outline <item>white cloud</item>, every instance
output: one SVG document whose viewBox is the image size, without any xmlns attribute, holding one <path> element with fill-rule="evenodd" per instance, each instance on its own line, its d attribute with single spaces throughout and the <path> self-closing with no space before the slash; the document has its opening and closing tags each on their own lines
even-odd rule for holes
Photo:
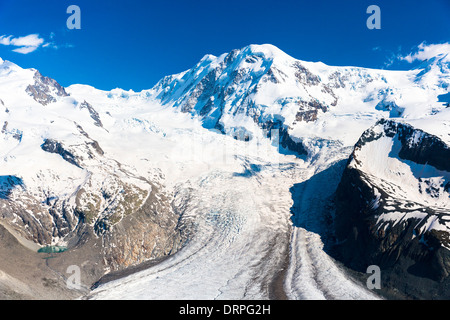
<svg viewBox="0 0 450 320">
<path fill-rule="evenodd" d="M 32 34 L 25 36 L 11 39 L 11 44 L 15 46 L 24 47 L 38 47 L 43 44 L 44 40 L 45 39 L 40 38 L 38 34 Z"/>
<path fill-rule="evenodd" d="M 5 45 L 10 45 L 10 40 L 11 36 L 5 37 L 7 36 L 0 36 L 0 44 Z"/>
<path fill-rule="evenodd" d="M 20 47 L 11 51 L 23 54 L 27 54 L 32 52 L 36 50 L 39 47 L 26 46 L 24 47 Z"/>
<path fill-rule="evenodd" d="M 22 37 L 14 37 L 11 35 L 8 36 L 4 35 L 0 36 L 0 44 L 10 46 L 19 47 L 12 50 L 12 51 L 23 54 L 27 54 L 32 52 L 38 49 L 44 43 L 44 39 L 40 38 L 38 34 L 32 34 Z"/>
<path fill-rule="evenodd" d="M 417 48 L 414 52 L 409 54 L 405 56 L 400 57 L 400 59 L 411 63 L 417 60 L 422 61 L 441 55 L 446 56 L 446 60 L 450 61 L 450 43 L 432 44 L 427 44 L 423 42 Z"/>
</svg>

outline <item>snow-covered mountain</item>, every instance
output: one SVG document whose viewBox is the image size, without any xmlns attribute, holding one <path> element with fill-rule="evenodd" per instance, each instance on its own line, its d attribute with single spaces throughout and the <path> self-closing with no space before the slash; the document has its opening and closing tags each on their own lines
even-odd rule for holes
<svg viewBox="0 0 450 320">
<path fill-rule="evenodd" d="M 108 120 L 104 120 L 88 101 L 76 99 L 54 80 L 43 76 L 35 69 L 23 69 L 11 62 L 3 61 L 0 67 L 1 124 L 0 155 L 0 208 L 1 224 L 7 226 L 23 238 L 34 243 L 36 248 L 47 245 L 78 247 L 80 251 L 93 252 L 93 265 L 100 263 L 101 275 L 105 269 L 120 269 L 144 260 L 165 255 L 176 250 L 182 241 L 176 229 L 178 214 L 174 212 L 159 177 L 160 172 L 153 167 L 141 171 L 117 160 L 108 151 L 109 145 L 102 142 L 113 137 L 108 132 Z"/>
<path fill-rule="evenodd" d="M 181 298 L 190 293 L 202 298 L 323 298 L 375 298 L 374 294 L 350 280 L 325 252 L 323 246 L 334 191 L 345 197 L 349 172 L 358 172 L 361 183 L 381 194 L 376 203 L 376 226 L 389 237 L 389 225 L 401 226 L 406 210 L 414 216 L 417 208 L 425 208 L 427 227 L 413 234 L 418 240 L 434 225 L 446 235 L 445 215 L 449 208 L 448 181 L 449 109 L 450 59 L 445 55 L 438 56 L 409 71 L 393 71 L 351 67 L 332 67 L 322 63 L 296 60 L 272 45 L 252 45 L 215 57 L 207 54 L 192 69 L 161 79 L 153 88 L 139 92 L 121 90 L 101 91 L 90 86 L 77 84 L 64 88 L 35 69 L 23 69 L 11 62 L 0 60 L 0 223 L 33 250 L 48 244 L 68 246 L 68 250 L 60 254 L 64 261 L 51 266 L 60 273 L 70 264 L 81 264 L 85 283 L 95 283 L 103 273 L 166 257 L 163 262 L 129 278 L 102 285 L 93 292 L 93 297 Z M 338 205 L 336 216 L 337 234 L 354 226 Z M 351 211 L 356 215 L 365 203 Z M 441 241 L 442 250 L 447 250 L 448 243 Z M 341 165 L 351 157 L 348 167 Z"/>
<path fill-rule="evenodd" d="M 315 63 L 294 59 L 272 45 L 251 45 L 217 57 L 207 55 L 190 70 L 164 78 L 149 92 L 164 104 L 170 105 L 179 109 L 200 116 L 206 128 L 215 128 L 230 134 L 250 126 L 255 122 L 262 128 L 273 127 L 273 123 L 289 129 L 290 135 L 297 138 L 318 137 L 354 144 L 362 131 L 371 125 L 375 119 L 383 117 L 408 118 L 421 118 L 438 112 L 446 107 L 440 102 L 438 96 L 447 93 L 450 78 L 449 71 L 450 59 L 446 56 L 440 56 L 425 63 L 417 69 L 409 71 L 398 71 L 378 70 L 354 67 L 332 67 L 319 62 Z M 346 132 L 336 129 L 348 124 Z"/>
<path fill-rule="evenodd" d="M 448 292 L 437 289 L 428 279 L 444 282 L 448 281 L 450 261 L 449 241 L 450 229 L 449 217 L 450 207 L 450 147 L 448 136 L 445 142 L 438 137 L 416 128 L 407 123 L 383 119 L 363 133 L 351 156 L 336 193 L 336 233 L 342 258 L 348 265 L 361 271 L 369 265 L 379 265 L 385 272 L 385 276 L 389 276 L 390 286 L 395 287 L 406 281 L 417 284 L 405 287 L 405 293 L 411 297 L 440 298 L 449 298 Z"/>
</svg>

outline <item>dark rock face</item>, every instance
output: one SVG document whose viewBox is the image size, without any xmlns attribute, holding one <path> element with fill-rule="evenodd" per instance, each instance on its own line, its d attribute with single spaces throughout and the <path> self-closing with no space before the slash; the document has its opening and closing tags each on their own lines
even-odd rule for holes
<svg viewBox="0 0 450 320">
<path fill-rule="evenodd" d="M 0 199 L 8 199 L 11 192 L 14 188 L 19 187 L 23 187 L 23 182 L 21 178 L 14 176 L 9 175 L 7 176 L 0 176 Z"/>
<path fill-rule="evenodd" d="M 268 138 L 272 139 L 272 130 L 278 130 L 279 140 L 279 145 L 283 148 L 294 152 L 301 156 L 302 155 L 307 155 L 308 153 L 302 142 L 299 140 L 297 141 L 292 138 L 289 134 L 288 128 L 284 125 L 283 125 L 281 121 L 272 120 L 268 120 L 261 125 L 263 130 L 265 131 Z"/>
<path fill-rule="evenodd" d="M 136 212 L 131 215 L 126 217 L 112 227 L 108 226 L 108 230 L 102 235 L 103 248 L 103 252 L 107 265 L 114 270 L 120 270 L 130 266 L 136 265 L 145 261 L 170 255 L 176 252 L 182 247 L 184 240 L 182 233 L 177 226 L 179 217 L 174 212 L 169 199 L 162 193 L 158 192 L 159 198 L 155 196 L 157 192 L 151 194 L 145 203 Z"/>
<path fill-rule="evenodd" d="M 9 109 L 7 107 L 4 103 L 3 100 L 0 99 L 0 106 L 1 104 L 4 108 L 4 112 L 6 113 L 9 113 Z"/>
<path fill-rule="evenodd" d="M 8 121 L 5 121 L 0 132 L 2 134 L 6 135 L 6 136 L 10 135 L 11 137 L 15 139 L 19 142 L 22 140 L 22 135 L 23 135 L 22 131 L 21 131 L 17 129 L 11 129 L 11 131 L 8 127 L 9 124 Z"/>
<path fill-rule="evenodd" d="M 2 134 L 6 133 L 6 132 L 8 125 L 8 121 L 5 121 L 2 128 L 1 132 Z"/>
<path fill-rule="evenodd" d="M 44 106 L 56 101 L 56 97 L 62 97 L 69 96 L 63 87 L 53 79 L 44 76 L 40 74 L 40 72 L 36 70 L 34 77 L 35 82 L 33 85 L 29 85 L 26 89 L 26 92 L 36 101 Z"/>
<path fill-rule="evenodd" d="M 296 115 L 296 121 L 300 121 L 309 122 L 317 120 L 317 117 L 320 109 L 323 113 L 324 112 L 328 111 L 328 107 L 324 105 L 317 101 L 310 101 L 308 102 L 303 101 L 299 102 L 299 106 L 300 104 L 299 110 Z"/>
<path fill-rule="evenodd" d="M 298 80 L 302 83 L 305 83 L 309 85 L 313 85 L 314 86 L 319 84 L 321 79 L 317 76 L 313 74 L 305 67 L 299 62 L 294 62 L 293 66 L 296 70 L 295 75 Z"/>
<path fill-rule="evenodd" d="M 36 201 L 29 201 L 28 206 L 28 210 L 26 210 L 20 205 L 15 202 L 10 196 L 10 195 L 14 188 L 11 188 L 6 196 L 0 196 L 0 203 L 3 207 L 0 213 L 0 218 L 3 223 L 11 224 L 15 230 L 25 238 L 40 244 L 46 244 L 51 243 L 53 232 L 53 222 L 51 218 L 51 215 L 46 212 L 42 212 L 42 208 L 41 204 Z M 34 214 L 41 211 L 42 213 L 39 220 L 36 219 Z M 14 223 L 8 223 L 18 217 Z"/>
<path fill-rule="evenodd" d="M 337 240 L 336 257 L 352 269 L 365 273 L 368 265 L 377 265 L 381 268 L 383 292 L 388 296 L 425 299 L 450 297 L 450 234 L 445 231 L 425 227 L 433 220 L 444 226 L 449 213 L 445 208 L 428 207 L 415 203 L 416 199 L 394 198 L 388 188 L 389 184 L 381 185 L 376 183 L 373 178 L 359 167 L 362 163 L 358 156 L 362 147 L 379 139 L 383 136 L 397 139 L 402 143 L 398 154 L 400 158 L 422 164 L 426 163 L 440 170 L 450 171 L 450 156 L 448 146 L 437 137 L 416 129 L 409 125 L 381 119 L 376 126 L 383 126 L 383 132 L 368 129 L 359 140 L 344 172 L 335 196 L 336 209 L 335 224 L 335 232 Z M 380 218 L 391 210 L 401 217 L 397 220 L 384 220 Z M 349 165 L 353 160 L 357 165 Z"/>
<path fill-rule="evenodd" d="M 411 127 L 406 127 L 400 132 L 399 137 L 402 142 L 402 148 L 399 153 L 399 155 L 402 159 L 414 161 L 415 163 L 424 164 L 428 163 L 430 165 L 440 170 L 446 171 L 450 172 L 450 148 L 441 140 L 430 135 L 424 134 L 420 137 L 420 143 L 417 147 L 413 147 L 409 142 L 411 141 L 412 129 Z"/>
<path fill-rule="evenodd" d="M 81 134 L 87 138 L 88 140 L 86 143 L 86 144 L 94 149 L 98 155 L 102 156 L 104 155 L 104 151 L 103 150 L 98 142 L 98 141 L 92 139 L 89 135 L 79 124 L 75 123 L 76 127 L 80 133 Z M 93 158 L 95 157 L 90 150 L 87 151 L 89 158 Z"/>
<path fill-rule="evenodd" d="M 43 150 L 50 153 L 55 153 L 59 154 L 62 158 L 71 164 L 81 168 L 74 155 L 63 147 L 63 146 L 60 142 L 50 139 L 45 139 L 43 144 L 41 146 L 42 150 Z"/>
<path fill-rule="evenodd" d="M 84 101 L 84 102 L 80 104 L 80 108 L 83 109 L 85 109 L 84 108 L 88 110 L 91 117 L 95 122 L 94 123 L 95 125 L 99 127 L 103 127 L 100 117 L 98 113 L 88 102 Z"/>
<path fill-rule="evenodd" d="M 346 86 L 345 82 L 348 80 L 348 77 L 341 74 L 341 73 L 337 71 L 332 74 L 329 77 L 330 84 L 328 85 L 332 88 L 345 88 Z"/>
</svg>

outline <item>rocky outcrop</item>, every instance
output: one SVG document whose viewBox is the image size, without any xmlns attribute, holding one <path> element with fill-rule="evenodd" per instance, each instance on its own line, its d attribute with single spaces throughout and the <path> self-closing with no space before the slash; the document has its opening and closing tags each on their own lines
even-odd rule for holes
<svg viewBox="0 0 450 320">
<path fill-rule="evenodd" d="M 9 125 L 8 121 L 4 121 L 2 128 L 0 132 L 2 134 L 6 136 L 10 136 L 14 139 L 20 142 L 22 138 L 23 133 L 19 130 L 14 128 L 13 129 L 9 129 L 8 126 Z"/>
<path fill-rule="evenodd" d="M 59 154 L 63 159 L 71 164 L 81 168 L 75 156 L 70 152 L 64 148 L 63 144 L 59 142 L 52 139 L 45 139 L 43 144 L 41 146 L 42 150 L 46 151 L 46 152 Z"/>
<path fill-rule="evenodd" d="M 316 121 L 320 110 L 327 113 L 328 107 L 324 105 L 317 101 L 311 101 L 307 102 L 303 101 L 300 101 L 299 104 L 300 105 L 299 110 L 296 115 L 296 121 L 299 122 L 303 121 L 306 122 Z"/>
<path fill-rule="evenodd" d="M 155 192 L 151 194 L 142 206 L 133 214 L 124 218 L 104 234 L 102 238 L 104 251 L 105 260 L 108 266 L 113 270 L 118 270 L 141 263 L 145 261 L 170 255 L 178 251 L 183 246 L 183 236 L 177 225 L 180 217 L 173 211 L 170 199 L 162 193 L 157 191 L 157 186 L 154 187 Z"/>
<path fill-rule="evenodd" d="M 295 72 L 295 77 L 297 78 L 299 82 L 304 83 L 308 85 L 314 86 L 319 85 L 321 81 L 320 78 L 312 73 L 305 67 L 299 62 L 294 62 L 292 66 L 296 71 Z"/>
<path fill-rule="evenodd" d="M 98 113 L 88 102 L 84 101 L 84 102 L 80 104 L 80 109 L 86 109 L 88 110 L 91 117 L 94 121 L 94 124 L 99 127 L 103 127 L 100 117 Z"/>
<path fill-rule="evenodd" d="M 3 100 L 0 99 L 0 106 L 1 104 L 3 108 L 5 113 L 9 113 L 9 109 L 7 107 L 4 103 Z"/>
<path fill-rule="evenodd" d="M 26 92 L 36 101 L 44 106 L 56 101 L 58 97 L 64 97 L 68 95 L 64 88 L 57 82 L 53 79 L 43 76 L 40 72 L 36 70 L 34 76 L 35 83 L 30 85 L 26 88 Z"/>
<path fill-rule="evenodd" d="M 337 189 L 335 199 L 336 206 L 335 229 L 337 240 L 336 251 L 337 257 L 349 267 L 364 273 L 369 265 L 377 265 L 382 269 L 383 293 L 411 298 L 438 298 L 450 297 L 450 231 L 448 223 L 450 196 L 444 182 L 450 177 L 450 149 L 442 140 L 410 125 L 389 120 L 382 120 L 365 132 L 356 145 Z M 409 185 L 400 185 L 393 177 L 398 176 L 406 179 L 408 171 L 402 171 L 399 162 L 403 162 L 416 171 L 417 180 L 410 180 Z M 394 159 L 383 163 L 379 160 L 372 163 L 368 157 L 378 159 L 376 152 L 382 152 L 383 143 L 387 142 L 393 144 L 388 156 Z M 392 176 L 375 175 L 373 166 L 387 166 L 387 171 L 393 172 Z M 425 170 L 436 174 L 420 175 Z M 391 162 L 397 165 L 391 167 Z"/>
<path fill-rule="evenodd" d="M 3 199 L 8 199 L 10 194 L 14 188 L 21 187 L 23 187 L 23 182 L 21 178 L 14 176 L 9 175 L 5 176 L 0 176 L 0 198 Z"/>
<path fill-rule="evenodd" d="M 272 134 L 273 130 L 277 130 L 278 132 L 279 146 L 285 149 L 296 153 L 300 156 L 308 154 L 307 150 L 300 139 L 296 139 L 291 137 L 289 133 L 289 129 L 280 121 L 272 120 L 268 120 L 270 121 L 266 121 L 261 125 L 266 134 L 267 138 L 273 139 Z"/>
</svg>

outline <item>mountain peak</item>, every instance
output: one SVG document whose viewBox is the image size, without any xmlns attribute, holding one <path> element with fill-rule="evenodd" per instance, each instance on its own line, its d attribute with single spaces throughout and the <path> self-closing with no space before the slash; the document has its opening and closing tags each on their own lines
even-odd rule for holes
<svg viewBox="0 0 450 320">
<path fill-rule="evenodd" d="M 261 53 L 263 57 L 267 59 L 273 59 L 277 57 L 283 58 L 294 59 L 288 55 L 283 51 L 277 47 L 271 44 L 251 44 L 241 49 L 241 52 L 245 54 L 246 55 L 261 55 Z"/>
<path fill-rule="evenodd" d="M 284 52 L 277 47 L 271 44 L 252 44 L 245 47 L 245 48 L 255 53 L 260 52 L 265 53 L 276 54 L 283 53 L 284 55 Z"/>
</svg>

